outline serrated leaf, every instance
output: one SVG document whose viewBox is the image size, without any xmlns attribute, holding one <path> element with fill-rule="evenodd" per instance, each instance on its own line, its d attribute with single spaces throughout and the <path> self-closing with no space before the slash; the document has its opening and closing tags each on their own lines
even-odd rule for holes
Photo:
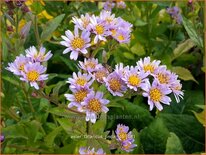
<svg viewBox="0 0 206 155">
<path fill-rule="evenodd" d="M 195 46 L 194 42 L 190 39 L 187 40 L 180 44 L 175 48 L 173 52 L 174 54 L 174 58 L 172 59 L 174 59 L 178 57 L 184 53 L 188 52 L 191 48 Z"/>
<path fill-rule="evenodd" d="M 171 132 L 170 135 L 167 140 L 166 149 L 165 154 L 184 154 L 185 152 L 183 148 L 180 140 L 176 134 Z"/>
<path fill-rule="evenodd" d="M 176 73 L 178 76 L 179 74 L 179 78 L 186 81 L 189 80 L 191 80 L 197 83 L 198 85 L 198 81 L 195 80 L 195 79 L 189 70 L 183 67 L 178 66 L 176 67 L 172 67 L 172 71 Z"/>
<path fill-rule="evenodd" d="M 62 14 L 53 19 L 48 22 L 43 29 L 43 32 L 41 34 L 41 41 L 44 42 L 46 40 L 51 39 L 49 38 L 53 35 L 52 34 L 56 29 L 59 25 L 63 19 L 65 15 L 66 14 Z"/>
</svg>

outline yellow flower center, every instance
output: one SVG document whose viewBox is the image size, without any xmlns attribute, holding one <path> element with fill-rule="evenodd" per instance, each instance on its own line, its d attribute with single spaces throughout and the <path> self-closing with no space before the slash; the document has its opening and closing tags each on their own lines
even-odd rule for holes
<svg viewBox="0 0 206 155">
<path fill-rule="evenodd" d="M 98 25 L 94 28 L 96 28 L 97 35 L 98 34 L 100 35 L 104 33 L 104 27 L 100 25 Z"/>
<path fill-rule="evenodd" d="M 74 94 L 74 95 L 77 102 L 82 102 L 86 96 L 87 96 L 88 92 L 87 90 L 81 90 L 77 92 Z"/>
<path fill-rule="evenodd" d="M 76 80 L 76 84 L 81 85 L 79 86 L 84 86 L 86 84 L 87 80 L 83 78 L 79 78 Z"/>
<path fill-rule="evenodd" d="M 106 77 L 107 75 L 106 71 L 102 70 L 99 70 L 101 71 L 97 71 L 95 74 L 95 77 L 101 81 L 103 81 L 103 77 Z"/>
<path fill-rule="evenodd" d="M 164 74 L 159 73 L 157 76 L 158 79 L 161 84 L 167 84 L 169 79 L 168 80 L 168 76 Z"/>
<path fill-rule="evenodd" d="M 73 39 L 71 43 L 72 48 L 77 49 L 77 48 L 82 49 L 85 44 L 85 41 L 81 38 L 77 37 Z"/>
<path fill-rule="evenodd" d="M 101 104 L 99 100 L 97 99 L 91 99 L 89 102 L 88 107 L 91 111 L 96 112 L 96 113 L 101 111 Z"/>
<path fill-rule="evenodd" d="M 160 90 L 156 88 L 154 88 L 150 90 L 150 96 L 151 100 L 155 102 L 159 102 L 161 100 L 162 94 Z"/>
<path fill-rule="evenodd" d="M 30 71 L 27 73 L 27 77 L 28 81 L 34 82 L 35 81 L 39 78 L 39 73 L 37 71 L 33 70 L 34 71 Z"/>
<path fill-rule="evenodd" d="M 114 91 L 119 91 L 121 88 L 121 84 L 119 80 L 114 78 L 113 78 L 109 81 L 110 87 L 110 89 Z"/>
<path fill-rule="evenodd" d="M 109 24 L 110 23 L 114 20 L 110 17 L 107 17 L 106 20 Z"/>
<path fill-rule="evenodd" d="M 143 68 L 145 72 L 150 71 L 152 73 L 153 73 L 155 68 L 154 67 L 153 65 L 149 64 L 148 65 L 144 65 L 144 67 Z"/>
<path fill-rule="evenodd" d="M 113 29 L 110 31 L 112 32 L 112 36 L 115 36 L 117 32 L 115 31 L 117 30 Z"/>
<path fill-rule="evenodd" d="M 86 68 L 91 67 L 89 68 L 93 69 L 97 66 L 96 65 L 94 62 L 90 61 L 89 61 L 85 64 Z"/>
<path fill-rule="evenodd" d="M 21 71 L 24 71 L 24 64 L 21 64 L 19 67 L 20 72 Z"/>
<path fill-rule="evenodd" d="M 127 138 L 127 133 L 123 132 L 120 132 L 119 135 L 119 137 L 121 141 L 125 141 Z"/>
<path fill-rule="evenodd" d="M 133 86 L 138 86 L 140 84 L 141 80 L 138 76 L 134 75 L 131 75 L 128 80 L 129 84 Z"/>
<path fill-rule="evenodd" d="M 126 146 L 125 144 L 123 147 L 125 150 L 129 150 L 131 146 L 131 143 L 128 142 Z"/>
<path fill-rule="evenodd" d="M 117 38 L 119 39 L 117 40 L 123 41 L 125 39 L 123 35 L 119 35 Z"/>
</svg>

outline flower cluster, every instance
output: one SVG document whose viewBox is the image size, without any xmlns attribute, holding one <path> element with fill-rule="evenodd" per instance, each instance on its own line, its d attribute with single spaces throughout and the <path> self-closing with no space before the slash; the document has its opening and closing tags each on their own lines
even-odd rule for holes
<svg viewBox="0 0 206 155">
<path fill-rule="evenodd" d="M 72 94 L 65 94 L 65 96 L 70 102 L 68 106 L 69 108 L 76 107 L 78 111 L 86 113 L 86 121 L 90 121 L 93 123 L 95 123 L 97 118 L 97 115 L 101 112 L 107 113 L 109 109 L 106 106 L 109 102 L 110 101 L 103 98 L 103 93 L 98 91 L 97 92 L 93 91 L 93 88 L 90 88 L 94 80 L 92 76 L 91 75 L 86 73 L 83 74 L 80 72 L 77 73 L 79 74 L 73 73 L 73 78 L 69 78 L 68 81 L 69 84 L 70 82 L 70 89 L 72 92 Z"/>
<path fill-rule="evenodd" d="M 115 3 L 110 0 L 109 0 L 105 2 L 104 5 L 104 10 L 111 11 L 113 7 L 114 8 L 115 7 Z M 122 0 L 117 0 L 116 2 L 117 8 L 121 8 L 122 9 L 126 8 L 126 5 L 124 1 Z"/>
<path fill-rule="evenodd" d="M 117 137 L 117 139 L 120 143 L 121 145 L 121 149 L 127 152 L 130 152 L 134 150 L 132 149 L 138 145 L 134 144 L 134 140 L 131 130 L 129 133 L 129 127 L 121 124 L 119 124 L 118 123 L 117 128 L 115 132 Z"/>
<path fill-rule="evenodd" d="M 101 155 L 106 154 L 106 152 L 105 154 L 102 148 L 101 148 L 96 151 L 95 150 L 94 148 L 90 149 L 88 146 L 88 148 L 82 147 L 79 149 L 79 154 L 84 155 L 91 155 L 89 154 L 93 155 L 91 154 L 97 154 Z"/>
<path fill-rule="evenodd" d="M 74 34 L 69 30 L 65 31 L 65 36 L 61 36 L 64 41 L 62 41 L 59 43 L 67 48 L 63 51 L 63 55 L 71 51 L 70 58 L 71 59 L 77 60 L 79 54 L 87 54 L 88 52 L 87 48 L 93 45 L 98 43 L 98 41 L 107 41 L 108 39 L 113 38 L 119 42 L 120 43 L 128 43 L 130 40 L 130 36 L 132 25 L 121 18 L 120 17 L 116 18 L 114 14 L 111 14 L 111 12 L 103 10 L 100 14 L 99 16 L 91 15 L 87 14 L 83 15 L 82 14 L 80 18 L 74 17 L 73 18 L 73 23 L 75 24 L 74 29 Z"/>
<path fill-rule="evenodd" d="M 87 72 L 88 76 L 92 76 L 93 79 L 106 86 L 107 90 L 114 96 L 118 96 L 122 97 L 126 91 L 129 91 L 136 95 L 139 93 L 148 98 L 148 103 L 151 111 L 155 105 L 160 112 L 163 108 L 161 103 L 169 105 L 172 99 L 167 95 L 173 93 L 177 102 L 180 102 L 180 98 L 183 98 L 184 93 L 181 90 L 182 86 L 179 79 L 177 75 L 168 70 L 165 65 L 160 65 L 161 62 L 159 60 L 155 60 L 151 61 L 150 57 L 146 57 L 138 61 L 136 66 L 125 66 L 121 63 L 116 65 L 114 71 L 110 71 L 105 67 L 102 64 L 98 63 L 98 60 L 93 58 L 85 59 L 84 62 L 79 62 L 79 67 L 83 70 Z"/>
<path fill-rule="evenodd" d="M 175 7 L 167 8 L 166 12 L 179 24 L 183 23 L 182 22 L 182 17 L 180 13 L 180 9 L 178 7 L 174 6 Z"/>
<path fill-rule="evenodd" d="M 6 69 L 10 71 L 14 74 L 20 76 L 20 80 L 25 81 L 30 83 L 30 85 L 36 89 L 39 89 L 38 82 L 42 81 L 47 80 L 48 76 L 47 74 L 44 74 L 46 70 L 46 67 L 42 65 L 42 62 L 48 61 L 52 56 L 52 55 L 51 51 L 50 51 L 46 53 L 45 54 L 46 50 L 44 47 L 41 47 L 39 51 L 33 46 L 25 50 L 26 54 L 26 56 L 23 55 L 17 56 L 14 62 L 8 64 L 8 66 Z"/>
</svg>

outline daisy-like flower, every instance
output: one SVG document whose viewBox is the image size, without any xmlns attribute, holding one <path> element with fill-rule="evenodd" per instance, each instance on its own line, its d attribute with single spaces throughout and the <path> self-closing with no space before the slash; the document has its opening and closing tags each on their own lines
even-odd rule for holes
<svg viewBox="0 0 206 155">
<path fill-rule="evenodd" d="M 103 66 L 100 64 L 98 64 L 98 59 L 93 58 L 87 59 L 85 57 L 84 62 L 79 61 L 81 62 L 79 62 L 79 67 L 84 70 L 90 73 L 91 73 L 97 70 Z"/>
<path fill-rule="evenodd" d="M 26 71 L 25 70 L 25 65 L 29 63 L 31 60 L 30 58 L 26 57 L 21 54 L 20 56 L 17 56 L 15 60 L 14 61 L 14 62 L 8 64 L 8 67 L 5 68 L 14 74 L 17 75 L 22 75 L 22 72 Z"/>
<path fill-rule="evenodd" d="M 119 74 L 121 78 L 124 77 L 125 73 L 129 70 L 129 66 L 124 67 L 124 64 L 122 63 L 117 64 L 115 66 L 115 70 L 114 71 L 118 74 Z"/>
<path fill-rule="evenodd" d="M 46 71 L 46 67 L 42 66 L 39 62 L 34 62 L 36 63 L 29 63 L 24 66 L 24 72 L 22 72 L 22 77 L 19 79 L 23 81 L 29 82 L 31 86 L 38 90 L 39 88 L 38 83 L 36 82 L 41 81 L 43 81 L 48 79 L 48 74 L 42 74 Z"/>
<path fill-rule="evenodd" d="M 35 62 L 43 62 L 47 61 L 51 58 L 53 54 L 52 55 L 51 51 L 47 51 L 49 52 L 45 53 L 46 51 L 47 50 L 43 47 L 40 48 L 39 53 L 37 49 L 35 49 L 37 48 L 33 46 L 25 50 L 26 54 L 26 56 L 30 58 Z"/>
<path fill-rule="evenodd" d="M 116 14 L 112 14 L 110 13 L 112 12 L 103 10 L 100 12 L 99 19 L 103 21 L 108 25 L 106 26 L 110 26 L 110 24 L 116 20 L 115 15 Z"/>
<path fill-rule="evenodd" d="M 97 115 L 98 114 L 101 112 L 107 113 L 109 110 L 106 106 L 109 102 L 109 100 L 103 99 L 103 93 L 101 92 L 96 92 L 96 95 L 94 91 L 90 92 L 91 93 L 87 95 L 87 96 L 82 103 L 82 104 L 84 107 L 86 111 L 86 121 L 90 121 L 89 120 L 93 123 L 97 122 L 96 121 Z"/>
<path fill-rule="evenodd" d="M 118 17 L 116 21 L 116 23 L 118 27 L 118 29 L 121 29 L 127 31 L 129 34 L 131 32 L 133 25 L 130 23 L 126 21 L 120 17 Z"/>
<path fill-rule="evenodd" d="M 126 141 L 122 142 L 122 147 L 121 145 L 122 150 L 127 151 L 125 152 L 129 152 L 133 151 L 134 148 L 138 146 L 132 142 L 134 142 L 134 140 L 130 141 Z"/>
<path fill-rule="evenodd" d="M 122 29 L 120 29 L 116 31 L 113 30 L 113 34 L 115 39 L 120 43 L 128 43 L 130 40 L 130 32 L 126 31 Z M 115 32 L 115 36 L 114 34 Z"/>
<path fill-rule="evenodd" d="M 163 108 L 164 107 L 160 104 L 162 103 L 168 105 L 170 105 L 171 99 L 170 97 L 166 96 L 167 95 L 171 93 L 172 92 L 170 88 L 166 87 L 164 86 L 166 85 L 162 85 L 157 82 L 157 80 L 154 80 L 152 84 L 152 87 L 151 85 L 148 80 L 147 82 L 146 80 L 146 82 L 142 87 L 142 88 L 145 92 L 144 91 L 142 95 L 145 97 L 148 97 L 148 104 L 150 107 L 150 112 L 154 107 L 155 105 L 160 112 Z"/>
<path fill-rule="evenodd" d="M 64 95 L 68 101 L 70 101 L 69 105 L 67 106 L 70 108 L 72 108 L 74 106 L 78 108 L 78 111 L 83 111 L 83 106 L 82 108 L 81 102 L 83 102 L 86 97 L 92 90 L 93 89 L 85 88 L 78 87 L 76 88 L 70 88 L 70 90 L 71 90 L 73 94 L 66 94 Z"/>
<path fill-rule="evenodd" d="M 166 66 L 160 66 L 154 71 L 153 75 L 155 79 L 160 83 L 158 84 L 162 84 L 168 86 L 170 86 L 175 80 L 176 82 L 177 76 L 178 75 L 172 74 L 168 69 L 167 71 Z"/>
<path fill-rule="evenodd" d="M 143 72 L 138 72 L 138 71 L 137 67 L 135 67 L 131 66 L 130 70 L 127 70 L 124 77 L 123 78 L 123 79 L 129 88 L 135 90 L 136 92 L 138 88 L 143 86 L 143 83 L 146 82 L 144 81 L 149 79 L 145 79 L 148 75 L 147 73 Z"/>
<path fill-rule="evenodd" d="M 138 145 L 134 144 L 134 141 L 133 136 L 131 130 L 129 133 L 129 127 L 122 124 L 118 124 L 117 127 L 116 131 L 115 131 L 117 138 L 117 139 L 120 143 L 121 145 L 121 149 L 127 152 L 130 152 L 134 150 L 132 149 Z"/>
<path fill-rule="evenodd" d="M 150 74 L 153 74 L 154 72 L 158 67 L 160 63 L 160 61 L 158 60 L 153 60 L 151 63 L 150 57 L 146 57 L 142 60 L 141 58 L 137 63 L 137 69 L 138 67 L 139 71 L 143 71 Z"/>
<path fill-rule="evenodd" d="M 122 9 L 126 8 L 126 5 L 124 1 L 121 0 L 117 2 L 117 8 L 121 8 Z"/>
<path fill-rule="evenodd" d="M 103 79 L 107 77 L 109 75 L 109 71 L 104 67 L 102 65 L 102 67 L 98 69 L 98 70 L 94 72 L 94 76 L 97 81 L 101 83 L 104 83 L 104 80 Z"/>
<path fill-rule="evenodd" d="M 82 155 L 93 155 L 100 154 L 98 155 L 107 154 L 105 153 L 104 152 L 102 148 L 101 148 L 96 151 L 95 150 L 94 148 L 90 149 L 88 146 L 88 148 L 84 147 L 82 147 L 79 149 L 79 153 Z"/>
<path fill-rule="evenodd" d="M 123 96 L 123 92 L 125 92 L 127 88 L 124 82 L 121 78 L 121 77 L 118 73 L 114 72 L 113 72 L 110 74 L 105 78 L 103 78 L 107 88 L 113 96 Z"/>
<path fill-rule="evenodd" d="M 72 21 L 75 25 L 75 27 L 79 28 L 81 30 L 85 30 L 90 31 L 91 30 L 90 23 L 90 16 L 87 12 L 85 15 L 81 15 L 81 17 L 80 18 L 74 17 L 73 16 Z"/>
<path fill-rule="evenodd" d="M 111 11 L 112 9 L 113 7 L 114 9 L 115 3 L 113 3 L 113 2 L 109 0 L 105 2 L 104 5 L 104 10 Z"/>
<path fill-rule="evenodd" d="M 95 80 L 91 79 L 92 77 L 92 76 L 86 73 L 82 74 L 83 73 L 79 72 L 76 74 L 74 71 L 73 74 L 73 78 L 68 78 L 67 84 L 68 83 L 72 84 L 70 86 L 70 88 L 75 88 L 79 87 L 84 88 L 89 88 L 93 82 Z"/>
<path fill-rule="evenodd" d="M 90 19 L 91 19 L 91 24 L 92 32 L 97 35 L 95 36 L 94 41 L 95 45 L 98 41 L 99 40 L 106 41 L 106 38 L 104 38 L 110 35 L 110 32 L 108 31 L 108 27 L 107 27 L 105 22 L 99 18 L 93 15 Z"/>
<path fill-rule="evenodd" d="M 67 47 L 63 52 L 63 54 L 65 54 L 69 52 L 70 51 L 72 51 L 70 55 L 70 59 L 72 59 L 77 60 L 79 52 L 80 53 L 87 54 L 87 48 L 91 46 L 90 41 L 90 32 L 88 31 L 83 31 L 80 37 L 78 30 L 79 31 L 77 27 L 74 30 L 74 34 L 69 30 L 68 30 L 65 32 L 66 36 L 61 36 L 64 40 L 65 41 L 61 41 L 60 44 Z"/>
<path fill-rule="evenodd" d="M 184 93 L 181 89 L 182 89 L 182 83 L 181 85 L 180 80 L 176 80 L 176 81 L 172 83 L 170 88 L 171 88 L 177 102 L 178 104 L 180 102 L 180 98 L 183 99 Z"/>
</svg>

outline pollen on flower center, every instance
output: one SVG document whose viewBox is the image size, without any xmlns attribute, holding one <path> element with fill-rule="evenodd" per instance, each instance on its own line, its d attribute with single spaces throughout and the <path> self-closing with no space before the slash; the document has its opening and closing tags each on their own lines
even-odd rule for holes
<svg viewBox="0 0 206 155">
<path fill-rule="evenodd" d="M 168 82 L 168 77 L 166 75 L 159 73 L 157 76 L 158 79 L 161 84 L 167 84 Z"/>
<path fill-rule="evenodd" d="M 116 35 L 116 31 L 117 30 L 113 29 L 110 31 L 112 32 L 112 36 L 115 36 Z"/>
<path fill-rule="evenodd" d="M 24 71 L 24 64 L 21 64 L 19 67 L 20 72 L 21 71 Z"/>
<path fill-rule="evenodd" d="M 162 94 L 160 90 L 156 88 L 152 89 L 150 91 L 150 96 L 151 100 L 155 102 L 159 102 L 161 100 Z"/>
<path fill-rule="evenodd" d="M 117 40 L 123 41 L 125 39 L 123 35 L 119 35 L 117 38 L 119 39 Z"/>
<path fill-rule="evenodd" d="M 145 72 L 150 71 L 152 74 L 154 71 L 154 66 L 150 64 L 146 65 L 145 64 L 143 68 Z"/>
<path fill-rule="evenodd" d="M 86 68 L 91 67 L 89 68 L 94 69 L 96 65 L 96 64 L 90 61 L 91 62 L 88 62 L 85 64 Z"/>
<path fill-rule="evenodd" d="M 110 85 L 110 89 L 114 91 L 119 91 L 121 88 L 121 84 L 119 80 L 115 78 L 112 78 L 109 82 Z"/>
<path fill-rule="evenodd" d="M 87 90 L 81 90 L 77 92 L 74 94 L 74 95 L 77 102 L 82 102 L 85 97 L 87 96 L 88 92 Z"/>
<path fill-rule="evenodd" d="M 100 35 L 104 33 L 104 27 L 100 25 L 98 25 L 95 27 L 97 34 L 99 34 Z"/>
<path fill-rule="evenodd" d="M 27 74 L 27 76 L 28 80 L 32 82 L 36 81 L 39 77 L 39 73 L 38 72 L 33 70 L 34 71 L 29 71 Z"/>
<path fill-rule="evenodd" d="M 77 37 L 73 39 L 71 43 L 72 48 L 77 49 L 77 48 L 82 49 L 84 47 L 85 43 L 85 41 L 81 38 Z"/>
<path fill-rule="evenodd" d="M 120 132 L 119 135 L 119 137 L 121 141 L 125 141 L 127 138 L 127 133 L 123 132 Z"/>
<path fill-rule="evenodd" d="M 94 98 L 95 99 L 91 99 L 89 102 L 88 107 L 91 111 L 97 112 L 100 112 L 101 110 L 101 104 L 99 100 Z"/>
<path fill-rule="evenodd" d="M 103 77 L 106 77 L 107 73 L 104 71 L 98 71 L 95 73 L 95 77 L 101 81 L 103 81 Z"/>
<path fill-rule="evenodd" d="M 84 86 L 86 83 L 87 82 L 86 79 L 82 78 L 78 78 L 76 81 L 76 85 L 77 84 L 81 86 Z"/>
<path fill-rule="evenodd" d="M 141 81 L 139 77 L 135 75 L 131 75 L 128 80 L 129 84 L 133 86 L 138 86 L 139 85 Z"/>
</svg>

